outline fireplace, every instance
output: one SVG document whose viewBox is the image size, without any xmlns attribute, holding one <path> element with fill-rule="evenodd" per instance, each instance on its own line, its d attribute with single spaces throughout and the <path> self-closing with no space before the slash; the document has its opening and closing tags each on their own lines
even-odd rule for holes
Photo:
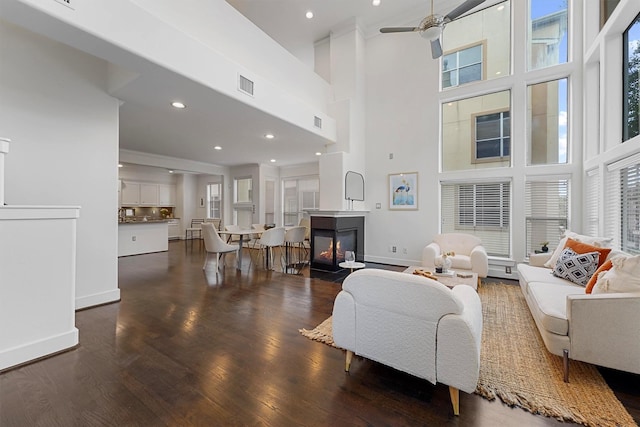
<svg viewBox="0 0 640 427">
<path fill-rule="evenodd" d="M 338 264 L 344 261 L 345 251 L 351 251 L 355 252 L 357 261 L 364 261 L 364 216 L 358 216 L 332 217 L 324 216 L 311 216 L 311 269 L 330 271 L 337 271 L 341 269 Z"/>
</svg>

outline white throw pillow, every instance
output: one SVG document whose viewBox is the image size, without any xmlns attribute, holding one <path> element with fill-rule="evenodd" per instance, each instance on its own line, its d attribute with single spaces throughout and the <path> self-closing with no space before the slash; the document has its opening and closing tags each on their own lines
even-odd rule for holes
<svg viewBox="0 0 640 427">
<path fill-rule="evenodd" d="M 592 293 L 597 293 L 640 292 L 640 256 L 631 256 L 627 257 L 619 256 L 612 259 L 612 268 L 609 270 L 598 275 L 598 279 L 593 289 Z"/>
<path fill-rule="evenodd" d="M 564 237 L 572 238 L 571 239 L 594 246 L 606 248 L 610 247 L 610 245 L 613 239 L 605 237 L 596 237 L 583 235 L 567 230 L 563 234 Z"/>
</svg>

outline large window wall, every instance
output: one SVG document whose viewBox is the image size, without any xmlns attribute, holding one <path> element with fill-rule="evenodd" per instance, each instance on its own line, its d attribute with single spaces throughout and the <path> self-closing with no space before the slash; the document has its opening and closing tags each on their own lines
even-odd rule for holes
<svg viewBox="0 0 640 427">
<path fill-rule="evenodd" d="M 640 40 L 640 3 L 635 0 L 621 0 L 614 2 L 601 2 L 608 10 L 600 10 L 609 17 L 600 33 L 588 40 L 585 55 L 585 97 L 589 101 L 585 106 L 585 147 L 583 199 L 584 203 L 583 220 L 584 228 L 591 233 L 614 239 L 611 246 L 636 254 L 640 253 L 640 137 L 638 130 L 639 111 L 637 94 L 638 84 L 638 60 Z M 591 26 L 598 25 L 598 15 L 592 14 L 587 20 Z M 612 12 L 610 6 L 615 6 Z"/>
<path fill-rule="evenodd" d="M 580 108 L 572 109 L 571 105 L 582 105 L 581 90 L 572 91 L 572 87 L 581 85 L 581 49 L 572 49 L 573 45 L 580 46 L 581 36 L 569 37 L 568 27 L 581 34 L 581 2 L 551 2 L 544 0 L 530 0 L 523 2 L 506 1 L 455 21 L 460 28 L 481 28 L 465 35 L 461 41 L 449 42 L 450 25 L 444 35 L 444 51 L 459 52 L 472 46 L 482 46 L 482 70 L 482 79 L 469 79 L 463 84 L 453 85 L 447 74 L 452 68 L 448 63 L 442 65 L 440 172 L 441 232 L 467 232 L 481 237 L 492 260 L 498 263 L 512 259 L 523 260 L 543 242 L 559 242 L 562 231 L 573 226 L 572 207 L 576 202 L 572 189 L 574 181 L 579 182 L 582 173 L 580 132 L 571 132 L 571 125 L 581 125 Z M 504 28 L 527 28 L 526 33 L 512 33 Z M 527 39 L 527 49 L 516 48 L 516 43 L 521 43 Z M 501 32 L 501 37 L 491 37 L 492 33 Z M 456 40 L 461 37 L 457 32 L 452 38 Z"/>
</svg>

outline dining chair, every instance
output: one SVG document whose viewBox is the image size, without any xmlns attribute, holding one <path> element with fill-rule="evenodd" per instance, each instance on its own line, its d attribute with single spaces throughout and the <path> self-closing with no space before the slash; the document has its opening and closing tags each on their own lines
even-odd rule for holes
<svg viewBox="0 0 640 427">
<path fill-rule="evenodd" d="M 202 231 L 201 226 L 204 222 L 204 219 L 192 219 L 191 221 L 191 225 L 185 229 L 185 240 L 188 240 L 189 233 L 191 235 L 191 239 L 195 238 L 194 237 L 194 233 L 197 232 L 198 234 L 198 238 L 202 238 Z"/>
<path fill-rule="evenodd" d="M 216 230 L 220 230 L 221 222 L 221 218 L 208 218 L 204 220 L 204 222 L 208 222 L 213 224 Z"/>
<path fill-rule="evenodd" d="M 206 269 L 210 254 L 215 254 L 216 258 L 216 273 L 219 268 L 219 257 L 231 252 L 237 252 L 242 249 L 236 244 L 227 244 L 219 235 L 213 224 L 208 222 L 202 223 L 202 230 L 206 254 L 203 269 L 204 271 Z M 225 264 L 225 258 L 223 258 L 223 267 Z"/>
<path fill-rule="evenodd" d="M 273 248 L 281 246 L 284 244 L 285 229 L 282 227 L 276 227 L 264 231 L 258 241 L 259 249 L 264 250 L 264 254 L 266 268 L 270 270 L 270 259 L 273 260 Z M 271 265 L 274 263 L 271 261 Z"/>
<path fill-rule="evenodd" d="M 283 271 L 288 272 L 290 266 L 299 266 L 305 262 L 300 255 L 301 252 L 306 252 L 304 248 L 304 244 L 306 231 L 306 227 L 302 226 L 297 226 L 286 230 L 284 238 L 285 246 L 285 266 Z M 298 254 L 295 258 L 295 262 L 291 262 L 294 254 Z M 298 267 L 296 274 L 301 270 Z"/>
</svg>

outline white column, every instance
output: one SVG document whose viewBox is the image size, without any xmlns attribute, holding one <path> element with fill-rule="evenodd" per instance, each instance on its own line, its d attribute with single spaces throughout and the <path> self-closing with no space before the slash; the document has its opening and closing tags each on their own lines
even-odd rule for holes
<svg viewBox="0 0 640 427">
<path fill-rule="evenodd" d="M 10 139 L 0 137 L 0 207 L 4 205 L 5 187 L 4 188 L 5 178 L 5 156 L 9 151 Z"/>
</svg>

